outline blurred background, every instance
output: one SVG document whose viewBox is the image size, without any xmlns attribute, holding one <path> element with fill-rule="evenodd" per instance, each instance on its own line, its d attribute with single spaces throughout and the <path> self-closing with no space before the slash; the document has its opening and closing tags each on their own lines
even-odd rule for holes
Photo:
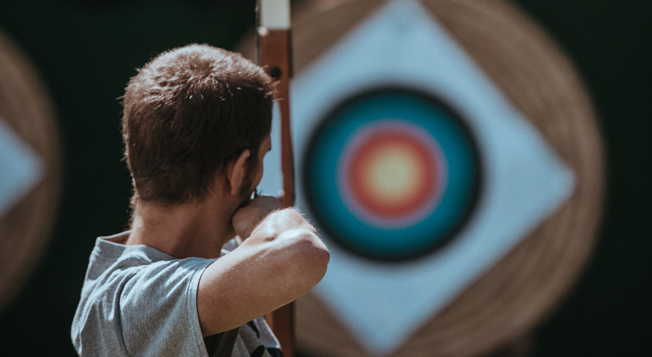
<svg viewBox="0 0 652 357">
<path fill-rule="evenodd" d="M 37 69 L 49 93 L 57 114 L 63 152 L 63 172 L 62 191 L 54 227 L 44 254 L 15 298 L 0 311 L 0 356 L 74 355 L 69 333 L 90 252 L 96 236 L 117 233 L 126 227 L 131 190 L 129 174 L 123 162 L 119 120 L 121 115 L 120 97 L 129 78 L 152 57 L 164 50 L 194 42 L 232 49 L 255 22 L 255 0 L 131 0 L 5 0 L 0 3 L 0 30 L 22 48 Z M 607 153 L 607 188 L 604 213 L 594 253 L 578 282 L 559 306 L 536 330 L 533 355 L 538 356 L 639 356 L 652 355 L 652 218 L 652 193 L 648 183 L 652 182 L 652 101 L 648 98 L 652 92 L 652 2 L 641 0 L 606 1 L 602 0 L 520 0 L 514 2 L 542 25 L 572 59 L 594 101 Z"/>
</svg>

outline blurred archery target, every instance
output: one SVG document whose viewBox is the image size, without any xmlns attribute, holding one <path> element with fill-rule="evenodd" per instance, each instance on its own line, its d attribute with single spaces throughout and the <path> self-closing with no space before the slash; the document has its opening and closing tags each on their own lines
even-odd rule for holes
<svg viewBox="0 0 652 357">
<path fill-rule="evenodd" d="M 528 333 L 561 298 L 574 281 L 591 250 L 600 210 L 603 185 L 601 143 L 590 101 L 570 63 L 544 33 L 509 1 L 444 0 L 402 1 L 360 0 L 338 2 L 308 1 L 293 17 L 295 78 L 292 84 L 293 135 L 298 166 L 297 206 L 313 221 L 332 252 L 327 274 L 313 292 L 297 301 L 297 349 L 311 356 L 464 356 L 486 354 Z M 331 231 L 347 229 L 340 216 L 327 216 L 329 202 L 337 201 L 339 215 L 357 218 L 356 223 L 377 231 L 366 236 L 377 239 L 379 230 L 392 230 L 388 222 L 421 224 L 427 212 L 418 209 L 424 201 L 433 203 L 428 208 L 437 211 L 451 182 L 451 161 L 439 135 L 434 135 L 404 114 L 367 118 L 359 131 L 350 127 L 346 140 L 328 133 L 342 122 L 341 114 L 362 101 L 398 88 L 411 95 L 419 93 L 456 113 L 451 121 L 468 130 L 467 142 L 478 149 L 476 198 L 468 201 L 467 214 L 447 239 L 442 233 L 439 246 L 415 245 L 390 257 L 388 244 L 380 252 L 369 247 L 369 240 L 340 237 Z M 266 157 L 262 190 L 274 194 L 281 186 L 277 150 Z M 373 173 L 399 165 L 411 173 L 388 183 Z M 410 190 L 401 189 L 400 182 L 414 182 L 416 191 L 440 194 L 439 199 L 408 200 Z M 401 212 L 383 209 L 389 207 L 390 190 L 410 204 Z M 321 166 L 311 160 L 319 151 L 331 159 L 330 169 L 315 173 Z M 383 150 L 393 138 L 414 144 L 395 151 Z M 422 162 L 419 148 L 425 148 L 431 162 L 415 170 L 411 163 Z M 417 183 L 429 173 L 443 179 L 424 186 Z M 240 47 L 253 58 L 253 36 Z M 319 192 L 330 184 L 331 196 Z M 350 164 L 356 160 L 362 164 L 359 169 Z M 413 238 L 397 234 L 402 240 Z"/>
<path fill-rule="evenodd" d="M 42 256 L 48 241 L 55 217 L 60 188 L 61 156 L 57 125 L 53 108 L 48 95 L 33 65 L 21 50 L 0 31 L 0 311 L 15 297 Z"/>
<path fill-rule="evenodd" d="M 432 95 L 402 88 L 373 89 L 359 94 L 337 106 L 321 120 L 308 142 L 301 173 L 308 204 L 318 223 L 334 241 L 350 251 L 369 259 L 396 261 L 405 260 L 429 253 L 446 242 L 467 219 L 475 203 L 480 180 L 480 167 L 478 153 L 469 131 L 457 114 Z"/>
</svg>

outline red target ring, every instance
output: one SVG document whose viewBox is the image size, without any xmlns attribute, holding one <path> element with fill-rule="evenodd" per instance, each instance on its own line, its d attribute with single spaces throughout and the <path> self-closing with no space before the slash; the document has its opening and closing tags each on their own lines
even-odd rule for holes
<svg viewBox="0 0 652 357">
<path fill-rule="evenodd" d="M 350 188 L 351 195 L 364 211 L 383 219 L 400 219 L 420 210 L 429 203 L 443 180 L 438 176 L 441 170 L 438 166 L 436 158 L 426 144 L 419 138 L 404 130 L 381 130 L 365 137 L 354 147 L 346 169 L 346 180 Z"/>
</svg>

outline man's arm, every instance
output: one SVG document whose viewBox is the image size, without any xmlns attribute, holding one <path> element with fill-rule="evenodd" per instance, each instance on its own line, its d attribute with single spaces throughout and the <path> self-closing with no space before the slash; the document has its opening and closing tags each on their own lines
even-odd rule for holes
<svg viewBox="0 0 652 357">
<path fill-rule="evenodd" d="M 232 329 L 283 306 L 308 292 L 324 276 L 329 259 L 329 253 L 322 241 L 317 237 L 315 229 L 295 209 L 289 208 L 270 213 L 253 230 L 250 235 L 237 249 L 217 260 L 207 268 L 200 280 L 198 292 L 198 314 L 203 335 L 207 336 Z M 245 220 L 252 227 L 262 216 L 247 212 L 244 217 L 234 216 L 234 227 L 248 225 L 239 223 Z"/>
</svg>

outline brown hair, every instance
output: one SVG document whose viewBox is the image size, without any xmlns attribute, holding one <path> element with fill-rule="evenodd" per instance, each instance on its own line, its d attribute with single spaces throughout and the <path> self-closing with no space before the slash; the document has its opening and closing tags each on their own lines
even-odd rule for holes
<svg viewBox="0 0 652 357">
<path fill-rule="evenodd" d="M 270 132 L 273 100 L 273 88 L 271 80 L 262 69 L 238 54 L 209 46 L 195 44 L 164 52 L 145 65 L 129 82 L 123 101 L 124 109 L 122 124 L 126 160 L 133 179 L 134 193 L 132 204 L 138 200 L 155 201 L 166 204 L 182 204 L 195 199 L 202 200 L 211 191 L 216 173 L 224 169 L 226 163 L 247 148 L 251 153 L 246 165 L 250 168 L 256 167 L 259 147 L 266 134 Z"/>
</svg>

